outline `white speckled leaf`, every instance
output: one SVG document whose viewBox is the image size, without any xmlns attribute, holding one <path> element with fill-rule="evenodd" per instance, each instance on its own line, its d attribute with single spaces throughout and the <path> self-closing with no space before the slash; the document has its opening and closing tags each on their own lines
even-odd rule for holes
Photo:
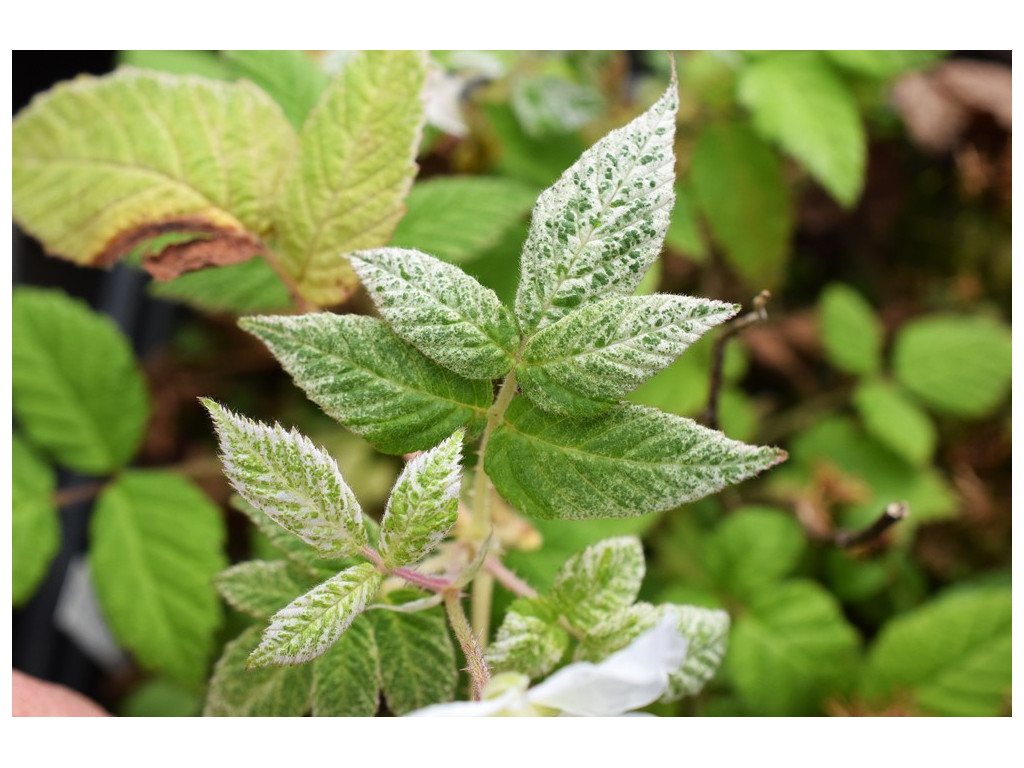
<svg viewBox="0 0 1024 768">
<path fill-rule="evenodd" d="M 542 518 L 582 519 L 628 517 L 666 510 L 708 495 L 753 476 L 785 459 L 787 454 L 778 448 L 750 446 L 730 439 L 691 420 L 640 406 L 621 405 L 595 417 L 569 418 L 550 415 L 520 398 L 512 401 L 502 425 L 492 434 L 484 466 L 500 494 L 519 511 Z"/>
<path fill-rule="evenodd" d="M 404 201 L 416 172 L 415 158 L 423 124 L 423 106 L 419 95 L 425 79 L 425 56 L 414 51 L 364 51 L 350 61 L 328 87 L 307 118 L 299 137 L 299 151 L 284 181 L 278 207 L 280 260 L 304 297 L 323 306 L 343 301 L 356 285 L 356 278 L 343 253 L 385 245 L 404 211 Z"/>
<path fill-rule="evenodd" d="M 527 335 L 605 294 L 631 295 L 661 249 L 674 199 L 674 165 L 673 144 L 678 101 L 675 82 L 649 110 L 624 127 L 612 132 L 589 149 L 536 202 L 528 237 L 523 250 L 520 281 L 514 305 L 522 332 Z"/>
<path fill-rule="evenodd" d="M 458 498 L 461 485 L 461 447 L 464 431 L 459 431 L 434 448 L 419 455 L 408 463 L 395 484 L 381 523 L 379 549 L 387 568 L 396 568 L 410 565 L 422 559 L 439 545 L 455 523 L 458 512 Z"/>
<path fill-rule="evenodd" d="M 274 615 L 268 628 L 264 631 L 261 643 L 249 657 L 248 668 L 265 666 L 273 664 L 288 665 L 300 664 L 323 655 L 364 609 L 376 594 L 384 576 L 370 564 L 362 563 L 340 573 L 301 596 Z"/>
<path fill-rule="evenodd" d="M 203 714 L 207 717 L 301 717 L 309 711 L 311 682 L 313 668 L 308 665 L 293 667 L 274 667 L 250 670 L 245 667 L 248 656 L 260 639 L 259 627 L 250 627 L 226 645 L 222 655 L 215 666 L 209 685 Z"/>
<path fill-rule="evenodd" d="M 493 673 L 518 672 L 535 679 L 548 674 L 560 661 L 569 645 L 569 635 L 558 623 L 558 613 L 543 599 L 522 598 L 514 602 L 506 613 L 495 640 L 486 650 L 486 659 Z"/>
<path fill-rule="evenodd" d="M 711 300 L 662 294 L 649 296 L 611 297 L 588 305 L 539 331 L 525 347 L 516 375 L 524 393 L 547 412 L 580 415 L 593 414 L 611 407 L 656 373 L 667 367 L 709 329 L 725 321 L 738 311 L 738 306 Z"/>
<path fill-rule="evenodd" d="M 312 579 L 287 560 L 269 561 L 254 560 L 237 564 L 219 574 L 214 583 L 221 595 L 234 609 L 257 618 L 267 619 L 304 592 L 313 586 Z"/>
<path fill-rule="evenodd" d="M 641 543 L 636 537 L 628 536 L 602 540 L 568 559 L 556 576 L 551 589 L 551 599 L 557 608 L 576 629 L 587 632 L 615 613 L 631 606 L 637 598 L 645 572 L 645 561 Z"/>
<path fill-rule="evenodd" d="M 393 248 L 357 252 L 350 256 L 350 262 L 383 316 L 397 334 L 432 359 L 461 376 L 476 379 L 492 379 L 506 374 L 513 365 L 512 356 L 519 342 L 518 328 L 510 311 L 504 307 L 494 293 L 457 267 L 415 250 Z"/>
<path fill-rule="evenodd" d="M 279 425 L 271 427 L 235 414 L 209 399 L 203 399 L 213 419 L 218 433 L 225 474 L 242 497 L 317 550 L 322 557 L 331 558 L 357 555 L 367 542 L 360 505 L 342 477 L 332 456 L 295 430 L 288 432 Z"/>
<path fill-rule="evenodd" d="M 730 623 L 729 615 L 725 611 L 698 607 L 667 604 L 657 608 L 655 620 L 665 615 L 677 616 L 679 633 L 688 639 L 688 650 L 684 664 L 669 675 L 669 688 L 661 700 L 670 701 L 697 694 L 714 675 L 721 663 L 727 649 Z"/>
<path fill-rule="evenodd" d="M 651 628 L 657 623 L 658 609 L 646 602 L 640 602 L 606 616 L 586 629 L 586 633 L 582 638 L 576 652 L 576 660 L 598 661 L 626 647 L 629 643 L 643 632 Z"/>
<path fill-rule="evenodd" d="M 382 321 L 369 317 L 322 313 L 299 316 L 252 317 L 241 320 L 240 326 L 257 336 L 266 344 L 305 393 L 327 413 L 386 453 L 404 453 L 431 448 L 458 428 L 470 424 L 470 430 L 481 424 L 494 396 L 490 382 L 466 380 L 442 368 L 396 336 Z"/>
</svg>

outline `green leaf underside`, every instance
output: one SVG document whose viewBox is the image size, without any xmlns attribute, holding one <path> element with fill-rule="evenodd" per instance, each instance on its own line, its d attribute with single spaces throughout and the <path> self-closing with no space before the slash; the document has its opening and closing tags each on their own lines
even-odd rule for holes
<svg viewBox="0 0 1024 768">
<path fill-rule="evenodd" d="M 843 284 L 834 284 L 825 289 L 820 299 L 822 340 L 829 360 L 840 369 L 853 374 L 866 375 L 879 372 L 882 364 L 882 348 L 884 340 L 884 329 L 871 306 L 857 291 Z"/>
<path fill-rule="evenodd" d="M 192 484 L 172 473 L 134 470 L 123 473 L 100 494 L 90 526 L 89 563 L 99 601 L 114 636 L 146 667 L 191 686 L 203 680 L 209 655 L 213 649 L 214 634 L 221 621 L 221 610 L 212 579 L 227 566 L 223 552 L 226 533 L 219 509 Z"/>
<path fill-rule="evenodd" d="M 279 252 L 282 267 L 293 277 L 302 296 L 322 306 L 343 301 L 356 286 L 356 277 L 342 254 L 386 244 L 403 212 L 403 203 L 416 171 L 415 159 L 423 122 L 423 107 L 419 96 L 425 77 L 424 56 L 412 51 L 364 51 L 353 58 L 333 80 L 306 121 L 299 137 L 299 150 L 285 178 L 278 202 Z"/>
<path fill-rule="evenodd" d="M 271 427 L 235 414 L 209 399 L 203 399 L 204 404 L 213 418 L 218 435 L 225 474 L 242 497 L 291 532 L 315 548 L 323 558 L 334 558 L 358 555 L 367 542 L 359 503 L 342 477 L 334 458 L 295 430 L 287 431 L 279 425 Z"/>
<path fill-rule="evenodd" d="M 444 611 L 438 608 L 405 614 L 384 610 L 371 611 L 365 615 L 373 626 L 381 665 L 381 680 L 384 694 L 389 710 L 397 716 L 434 703 L 449 701 L 454 697 L 458 678 L 455 651 L 447 629 Z"/>
<path fill-rule="evenodd" d="M 303 665 L 295 667 L 271 667 L 259 669 L 246 669 L 246 660 L 259 641 L 261 628 L 251 627 L 226 645 L 222 656 L 215 666 L 208 690 L 203 716 L 238 717 L 300 717 L 309 712 L 314 665 Z"/>
<path fill-rule="evenodd" d="M 242 319 L 239 325 L 261 339 L 307 395 L 331 416 L 385 453 L 405 453 L 430 448 L 466 424 L 471 432 L 481 424 L 494 395 L 489 382 L 464 380 L 434 363 L 394 334 L 382 321 L 368 317 L 322 313 L 291 317 L 255 317 Z"/>
<path fill-rule="evenodd" d="M 525 336 L 606 294 L 631 295 L 661 249 L 674 197 L 674 166 L 673 145 L 677 102 L 676 87 L 674 83 L 650 109 L 623 128 L 613 131 L 585 152 L 535 203 L 529 235 L 523 249 L 520 281 L 514 309 Z"/>
<path fill-rule="evenodd" d="M 557 665 L 567 650 L 570 638 L 566 630 L 557 624 L 557 612 L 537 599 L 521 598 L 512 604 L 505 616 L 494 641 L 486 650 L 486 659 L 493 673 L 512 671 L 536 678 L 546 675 Z"/>
<path fill-rule="evenodd" d="M 277 105 L 251 82 L 230 83 L 125 68 L 102 78 L 83 76 L 60 84 L 37 98 L 16 117 L 13 129 L 13 186 L 15 219 L 50 251 L 82 264 L 101 259 L 114 238 L 144 224 L 177 221 L 197 222 L 223 230 L 263 235 L 271 229 L 270 207 L 295 136 Z"/>
<path fill-rule="evenodd" d="M 783 149 L 804 164 L 813 176 L 843 205 L 849 207 L 856 201 L 863 187 L 866 161 L 866 137 L 854 95 L 818 54 L 801 52 L 772 55 L 755 62 L 744 71 L 739 87 L 740 100 L 752 111 L 756 128 L 765 137 L 779 143 Z"/>
<path fill-rule="evenodd" d="M 899 382 L 936 411 L 964 417 L 983 417 L 998 408 L 1010 388 L 1012 347 L 1010 330 L 1002 324 L 985 317 L 938 315 L 915 320 L 902 328 L 897 336 L 893 357 L 894 372 Z"/>
<path fill-rule="evenodd" d="M 250 561 L 237 564 L 217 576 L 215 584 L 220 593 L 233 608 L 256 618 L 267 619 L 289 604 L 298 595 L 311 589 L 314 585 L 309 576 L 287 560 L 272 561 Z"/>
<path fill-rule="evenodd" d="M 300 664 L 323 655 L 351 624 L 376 594 L 384 577 L 370 563 L 362 563 L 340 573 L 301 596 L 272 616 L 270 625 L 265 629 L 260 644 L 249 658 L 248 667 L 258 667 L 273 664 Z"/>
<path fill-rule="evenodd" d="M 947 594 L 912 612 L 894 619 L 884 627 L 871 650 L 862 684 L 862 693 L 872 700 L 883 701 L 894 696 L 899 699 L 909 693 L 913 701 L 926 712 L 955 716 L 993 716 L 1002 713 L 1009 705 L 1012 662 L 1012 603 L 1010 589 L 978 588 Z"/>
<path fill-rule="evenodd" d="M 395 484 L 380 526 L 379 551 L 385 565 L 391 569 L 414 564 L 431 552 L 443 541 L 454 525 L 458 514 L 458 499 L 461 486 L 461 446 L 464 433 L 459 430 L 438 446 L 417 456 L 408 463 Z"/>
<path fill-rule="evenodd" d="M 603 517 L 630 517 L 673 508 L 740 482 L 785 459 L 786 454 L 777 448 L 746 446 L 686 419 L 639 406 L 622 405 L 596 417 L 581 419 L 554 417 L 518 398 L 511 403 L 504 422 L 492 435 L 484 467 L 501 495 L 520 511 L 543 518 L 589 519 Z"/>
<path fill-rule="evenodd" d="M 380 676 L 378 651 L 372 627 L 368 619 L 360 616 L 327 652 L 313 662 L 312 705 L 313 715 L 317 717 L 371 717 L 377 713 L 380 697 Z"/>
<path fill-rule="evenodd" d="M 723 660 L 728 644 L 730 622 L 729 615 L 725 611 L 698 607 L 667 604 L 657 608 L 657 617 L 667 614 L 678 617 L 678 630 L 688 641 L 687 655 L 682 667 L 670 673 L 668 688 L 661 701 L 674 701 L 686 696 L 696 695 L 715 674 Z"/>
<path fill-rule="evenodd" d="M 459 268 L 416 250 L 386 248 L 359 252 L 350 256 L 350 262 L 384 318 L 396 334 L 441 365 L 466 378 L 479 379 L 494 379 L 507 373 L 513 365 L 512 356 L 518 344 L 518 329 L 510 311 L 502 305 L 497 296 Z"/>
<path fill-rule="evenodd" d="M 310 54 L 297 50 L 255 50 L 251 51 L 235 50 L 224 52 L 224 58 L 235 74 L 256 84 L 276 101 L 294 128 L 300 131 L 308 114 L 317 103 L 328 83 L 328 78 Z"/>
<path fill-rule="evenodd" d="M 12 439 L 11 455 L 12 459 L 12 533 L 11 544 L 12 566 L 12 592 L 14 605 L 19 605 L 30 597 L 44 577 L 60 546 L 60 523 L 56 506 L 53 499 L 56 483 L 54 470 L 36 455 L 30 447 L 19 435 L 15 434 Z"/>
<path fill-rule="evenodd" d="M 477 258 L 496 245 L 529 211 L 536 197 L 534 189 L 515 180 L 497 177 L 456 176 L 432 178 L 414 185 L 406 202 L 408 210 L 399 223 L 389 243 L 391 247 L 416 249 L 435 255 L 445 261 L 457 263 Z"/>
<path fill-rule="evenodd" d="M 56 291 L 20 287 L 14 291 L 12 306 L 12 392 L 14 412 L 29 439 L 52 455 L 57 462 L 84 473 L 101 474 L 127 464 L 141 441 L 150 409 L 144 381 L 136 365 L 130 345 L 111 320 L 90 310 L 84 303 Z"/>
<path fill-rule="evenodd" d="M 789 190 L 779 157 L 745 124 L 710 125 L 702 131 L 694 151 L 691 170 L 693 193 L 716 241 L 720 243 L 730 266 L 752 287 L 774 286 L 784 277 L 792 234 L 793 216 Z"/>
<path fill-rule="evenodd" d="M 837 693 L 850 677 L 857 657 L 858 635 L 846 621 L 835 599 L 822 588 L 811 582 L 789 581 L 763 592 L 749 606 L 749 612 L 738 618 L 731 639 L 728 660 L 730 676 L 741 698 L 753 710 L 769 715 L 803 715 L 818 712 L 823 701 L 828 695 Z"/>
<path fill-rule="evenodd" d="M 569 559 L 555 578 L 551 591 L 551 601 L 574 627 L 586 633 L 596 627 L 607 617 L 632 605 L 637 598 L 645 572 L 644 554 L 639 540 L 635 537 L 621 537 L 601 541 Z"/>
<path fill-rule="evenodd" d="M 584 415 L 606 410 L 651 377 L 668 366 L 709 329 L 731 317 L 738 309 L 735 305 L 683 296 L 659 294 L 653 296 L 613 297 L 592 303 L 543 328 L 526 345 L 516 375 L 525 395 L 545 410 L 554 413 Z"/>
<path fill-rule="evenodd" d="M 883 381 L 869 381 L 861 384 L 854 393 L 854 403 L 869 433 L 911 464 L 922 466 L 929 462 L 934 451 L 938 437 L 935 425 L 927 414 L 912 400 L 907 397 L 897 388 Z"/>
<path fill-rule="evenodd" d="M 165 282 L 153 282 L 148 285 L 148 292 L 157 297 L 181 302 L 205 311 L 240 313 L 264 312 L 287 309 L 292 301 L 287 288 L 273 269 L 262 257 L 257 256 L 245 262 L 194 271 Z"/>
</svg>

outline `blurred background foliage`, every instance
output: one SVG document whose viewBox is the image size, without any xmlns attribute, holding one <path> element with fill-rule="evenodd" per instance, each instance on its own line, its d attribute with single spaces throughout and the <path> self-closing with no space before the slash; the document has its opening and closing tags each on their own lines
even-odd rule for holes
<svg viewBox="0 0 1024 768">
<path fill-rule="evenodd" d="M 642 534 L 649 556 L 643 599 L 726 607 L 734 618 L 726 664 L 700 697 L 651 710 L 664 715 L 993 715 L 1010 713 L 1011 70 L 1009 53 L 928 51 L 687 51 L 676 53 L 681 101 L 677 145 L 677 200 L 662 258 L 640 290 L 690 294 L 743 303 L 769 289 L 768 318 L 741 332 L 726 348 L 718 418 L 725 434 L 744 441 L 782 445 L 792 458 L 762 478 L 670 513 L 627 520 L 580 522 L 522 520 L 508 509 L 495 512 L 508 564 L 542 590 L 565 558 L 595 540 L 625 533 Z M 392 243 L 423 250 L 459 264 L 511 303 L 532 202 L 589 144 L 649 106 L 670 76 L 665 52 L 517 52 L 447 51 L 432 53 L 419 175 Z M 236 560 L 267 546 L 228 505 L 229 489 L 218 471 L 213 438 L 195 397 L 210 395 L 253 417 L 295 426 L 332 450 L 365 508 L 380 510 L 400 465 L 344 431 L 307 402 L 262 348 L 233 325 L 237 314 L 288 309 L 289 295 L 265 262 L 254 260 L 147 285 L 151 296 L 180 306 L 166 339 L 125 374 L 143 394 L 127 429 L 142 435 L 103 467 L 79 466 L 54 439 L 29 432 L 15 442 L 16 496 L 46 505 L 57 483 L 43 449 L 57 466 L 93 473 L 127 464 L 164 468 L 144 481 L 172 487 L 172 474 L 185 474 L 219 504 L 229 558 Z M 122 51 L 120 64 L 219 78 L 247 77 L 276 98 L 292 123 L 299 126 L 346 52 L 296 52 Z M 123 657 L 106 666 L 89 693 L 126 715 L 195 714 L 211 651 L 192 670 L 144 657 L 145 675 Z M 634 401 L 699 419 L 707 405 L 715 339 L 707 338 L 632 395 Z M 837 547 L 837 534 L 867 526 L 892 502 L 907 502 L 911 516 L 861 547 Z M 58 542 L 51 525 L 41 551 L 15 600 L 24 603 L 43 579 Z M 236 634 L 246 620 L 230 613 L 215 636 L 217 646 Z M 21 274 L 25 282 L 61 283 L 28 260 Z M 357 294 L 342 311 L 371 312 L 366 296 Z M 15 310 L 27 313 L 46 296 L 26 295 Z M 512 597 L 498 590 L 496 616 Z M 219 558 L 208 554 L 204 566 L 215 572 Z M 89 296 L 73 278 L 64 288 Z"/>
</svg>

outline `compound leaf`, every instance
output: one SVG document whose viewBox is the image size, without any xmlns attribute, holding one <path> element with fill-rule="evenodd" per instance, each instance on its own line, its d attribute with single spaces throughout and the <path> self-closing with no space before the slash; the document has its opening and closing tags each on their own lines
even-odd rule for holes
<svg viewBox="0 0 1024 768">
<path fill-rule="evenodd" d="M 19 605 L 28 599 L 45 576 L 51 561 L 59 549 L 61 536 L 58 512 L 53 499 L 56 482 L 55 472 L 46 462 L 40 459 L 20 436 L 15 434 L 12 440 L 11 456 L 12 460 L 12 536 L 11 543 L 13 604 Z"/>
<path fill-rule="evenodd" d="M 470 424 L 470 430 L 481 424 L 494 395 L 490 382 L 465 380 L 439 366 L 397 337 L 382 321 L 368 317 L 324 313 L 290 317 L 249 317 L 238 324 L 262 340 L 308 396 L 330 415 L 386 453 L 407 453 L 432 447 L 460 427 Z"/>
<path fill-rule="evenodd" d="M 260 669 L 246 669 L 246 660 L 259 641 L 261 630 L 257 627 L 251 627 L 227 644 L 210 681 L 203 716 L 238 717 L 300 717 L 309 712 L 313 669 L 309 664 L 295 667 L 272 667 Z"/>
<path fill-rule="evenodd" d="M 269 561 L 254 560 L 237 564 L 217 576 L 215 582 L 218 591 L 233 608 L 256 618 L 267 619 L 287 605 L 299 595 L 307 591 L 314 585 L 308 577 L 287 560 Z"/>
<path fill-rule="evenodd" d="M 512 356 L 519 342 L 518 329 L 510 311 L 502 305 L 497 296 L 459 268 L 416 250 L 386 248 L 355 253 L 348 258 L 384 318 L 398 335 L 436 362 L 462 376 L 474 379 L 492 379 L 502 376 L 513 367 Z"/>
<path fill-rule="evenodd" d="M 380 696 L 380 676 L 378 651 L 372 627 L 368 619 L 360 617 L 349 628 L 327 653 L 313 662 L 313 678 L 312 699 L 313 715 L 317 717 L 371 717 L 378 711 Z"/>
<path fill-rule="evenodd" d="M 551 591 L 551 600 L 560 613 L 564 614 L 572 625 L 586 633 L 614 614 L 631 606 L 637 598 L 645 572 L 644 553 L 639 539 L 629 536 L 604 540 L 569 558 L 555 578 Z"/>
<path fill-rule="evenodd" d="M 486 659 L 493 673 L 515 671 L 535 679 L 549 673 L 563 657 L 569 645 L 569 634 L 557 623 L 558 614 L 547 602 L 536 598 L 520 598 L 510 606 L 497 633 L 495 640 L 486 650 Z"/>
</svg>

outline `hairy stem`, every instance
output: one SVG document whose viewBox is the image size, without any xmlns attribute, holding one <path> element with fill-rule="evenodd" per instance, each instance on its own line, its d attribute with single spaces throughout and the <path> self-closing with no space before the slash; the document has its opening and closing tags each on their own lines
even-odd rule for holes
<svg viewBox="0 0 1024 768">
<path fill-rule="evenodd" d="M 490 679 L 490 672 L 483 656 L 483 651 L 478 638 L 470 624 L 462 607 L 460 595 L 452 589 L 444 594 L 444 602 L 449 621 L 466 659 L 472 682 L 472 696 L 474 700 L 480 700 L 483 690 Z"/>
<path fill-rule="evenodd" d="M 404 580 L 408 583 L 430 591 L 440 593 L 450 588 L 454 585 L 450 580 L 440 577 L 432 576 L 407 568 L 399 568 L 391 569 L 387 568 L 379 553 L 371 547 L 365 545 L 361 550 L 361 554 L 383 573 L 395 576 Z"/>
<path fill-rule="evenodd" d="M 484 569 L 509 591 L 518 596 L 532 598 L 536 597 L 539 593 L 501 562 L 498 558 L 492 556 L 487 558 L 484 564 Z"/>
</svg>

